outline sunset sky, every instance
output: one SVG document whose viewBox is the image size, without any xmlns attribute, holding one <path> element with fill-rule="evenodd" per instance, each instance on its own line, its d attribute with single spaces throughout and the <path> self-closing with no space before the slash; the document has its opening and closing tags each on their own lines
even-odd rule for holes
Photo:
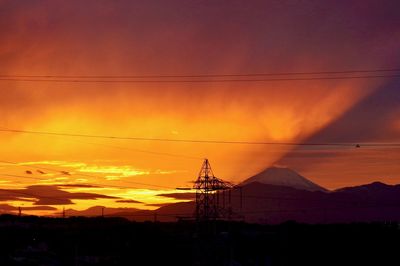
<svg viewBox="0 0 400 266">
<path fill-rule="evenodd" d="M 7 76 L 47 76 L 199 75 L 338 71 L 380 69 L 400 69 L 400 6 L 398 1 L 103 1 L 0 1 L 0 129 L 127 137 L 262 142 L 329 143 L 400 143 L 400 71 L 385 73 L 393 77 L 374 78 L 260 82 L 164 82 L 146 83 L 32 81 L 30 77 L 7 81 Z M 25 212 L 43 214 L 58 212 L 64 207 L 79 210 L 98 205 L 116 208 L 155 209 L 160 205 L 178 200 L 156 195 L 176 192 L 175 187 L 192 187 L 204 158 L 209 158 L 216 176 L 236 184 L 272 165 L 289 167 L 324 187 L 331 189 L 379 181 L 391 184 L 400 183 L 400 147 L 373 147 L 304 146 L 198 143 L 128 140 L 43 135 L 0 131 L 0 188 L 0 212 L 16 211 L 16 207 L 23 206 Z"/>
</svg>

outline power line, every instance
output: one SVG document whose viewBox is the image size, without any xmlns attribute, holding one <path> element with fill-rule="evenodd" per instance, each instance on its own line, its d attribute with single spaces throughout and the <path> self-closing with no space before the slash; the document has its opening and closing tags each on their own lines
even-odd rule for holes
<svg viewBox="0 0 400 266">
<path fill-rule="evenodd" d="M 54 136 L 78 137 L 89 138 L 111 139 L 122 140 L 148 141 L 171 142 L 196 143 L 221 144 L 230 144 L 253 145 L 272 145 L 295 146 L 332 146 L 355 147 L 361 146 L 376 147 L 388 147 L 399 146 L 400 148 L 400 143 L 330 143 L 326 142 L 314 143 L 284 142 L 273 142 L 251 141 L 218 140 L 194 139 L 181 139 L 159 138 L 133 137 L 110 136 L 104 135 L 92 135 L 86 134 L 68 133 L 58 132 L 36 131 L 0 128 L 0 132 L 22 133 L 27 134 L 49 135 Z"/>
<path fill-rule="evenodd" d="M 358 209 L 375 208 L 379 208 L 383 206 L 386 207 L 396 207 L 396 208 L 400 207 L 400 204 L 396 204 L 382 204 L 370 206 L 352 206 L 330 207 L 311 208 L 293 209 L 259 209 L 248 211 L 235 211 L 235 213 L 240 214 L 273 213 L 282 213 L 301 212 L 308 213 L 306 212 L 327 211 L 338 211 L 348 209 Z M 192 217 L 193 213 L 173 213 L 161 214 L 157 213 L 157 216 L 174 217 L 182 215 L 183 216 L 187 215 Z M 154 214 L 145 214 L 139 213 L 137 214 L 133 213 L 125 214 L 121 216 L 128 217 L 136 217 L 134 216 L 140 217 L 144 216 L 145 217 L 150 217 Z M 109 214 L 108 216 L 116 216 L 116 214 Z"/>
<path fill-rule="evenodd" d="M 162 152 L 157 152 L 148 150 L 136 149 L 125 147 L 118 146 L 106 144 L 104 143 L 95 143 L 89 142 L 75 141 L 79 143 L 80 143 L 106 147 L 111 148 L 123 150 L 133 151 L 134 152 L 145 153 L 155 155 L 165 156 L 172 157 L 188 159 L 197 160 L 204 159 L 200 157 L 190 156 L 181 154 Z"/>
<path fill-rule="evenodd" d="M 131 79 L 156 78 L 206 78 L 229 77 L 249 77 L 272 76 L 280 76 L 299 75 L 303 75 L 342 74 L 369 73 L 392 72 L 396 72 L 400 71 L 400 68 L 393 68 L 391 69 L 373 69 L 347 70 L 325 71 L 294 72 L 281 72 L 259 73 L 246 73 L 242 74 L 238 73 L 232 74 L 203 74 L 181 75 L 30 75 L 4 74 L 0 75 L 0 78 L 31 78 L 54 79 L 74 79 L 72 78 L 79 79 Z"/>
<path fill-rule="evenodd" d="M 0 81 L 28 82 L 44 82 L 67 83 L 207 83 L 246 82 L 271 82 L 294 81 L 302 81 L 325 80 L 337 80 L 360 79 L 366 79 L 387 78 L 400 77 L 400 74 L 394 74 L 390 75 L 373 75 L 351 76 L 342 76 L 308 77 L 288 78 L 284 78 L 250 79 L 185 79 L 167 80 L 163 79 L 153 80 L 145 80 L 111 79 L 96 79 L 98 80 L 90 79 L 48 79 L 6 78 L 0 78 Z"/>
<path fill-rule="evenodd" d="M 263 213 L 276 213 L 297 212 L 305 212 L 326 211 L 335 211 L 347 209 L 361 209 L 370 208 L 391 207 L 400 207 L 400 204 L 396 204 L 392 203 L 393 204 L 382 204 L 370 206 L 362 205 L 364 206 L 350 206 L 330 207 L 311 208 L 295 209 L 266 209 L 262 210 L 242 211 L 241 211 L 236 212 L 240 214 Z"/>
</svg>

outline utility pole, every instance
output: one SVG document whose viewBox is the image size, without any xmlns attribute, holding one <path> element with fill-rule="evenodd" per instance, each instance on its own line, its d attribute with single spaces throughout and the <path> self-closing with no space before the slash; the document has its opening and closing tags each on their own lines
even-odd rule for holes
<svg viewBox="0 0 400 266">
<path fill-rule="evenodd" d="M 21 217 L 22 216 L 22 212 L 21 207 L 18 207 L 18 216 Z"/>
<path fill-rule="evenodd" d="M 65 220 L 66 215 L 65 214 L 65 205 L 63 208 L 62 216 Z"/>
<path fill-rule="evenodd" d="M 105 207 L 102 207 L 101 212 L 101 217 L 104 218 L 104 211 Z"/>
</svg>

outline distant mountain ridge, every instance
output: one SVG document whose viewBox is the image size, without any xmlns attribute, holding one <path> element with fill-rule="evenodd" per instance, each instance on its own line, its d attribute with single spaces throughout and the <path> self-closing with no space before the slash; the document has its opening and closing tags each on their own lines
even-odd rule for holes
<svg viewBox="0 0 400 266">
<path fill-rule="evenodd" d="M 102 216 L 103 214 L 106 216 L 111 216 L 115 214 L 116 213 L 123 213 L 121 212 L 131 213 L 139 211 L 141 209 L 131 208 L 113 208 L 102 206 L 92 206 L 87 209 L 83 210 L 66 209 L 65 212 L 67 216 L 91 216 L 89 217 L 96 216 Z"/>
<path fill-rule="evenodd" d="M 257 182 L 251 182 L 240 187 L 241 189 L 233 189 L 231 192 L 231 205 L 233 216 L 239 217 L 243 220 L 250 223 L 273 224 L 282 223 L 291 220 L 304 223 L 340 223 L 363 222 L 386 221 L 400 221 L 400 185 L 388 185 L 376 182 L 370 184 L 352 187 L 330 192 L 318 191 L 310 191 L 298 189 L 286 186 L 279 186 L 259 183 Z M 188 202 L 186 203 L 174 204 L 160 208 L 152 213 L 158 213 L 163 215 L 158 218 L 162 221 L 175 221 L 178 214 L 183 213 L 187 214 L 194 213 L 195 207 L 195 202 Z M 130 217 L 139 221 L 142 217 Z"/>
<path fill-rule="evenodd" d="M 346 193 L 351 192 L 377 192 L 379 191 L 384 192 L 393 188 L 395 188 L 400 189 L 400 185 L 390 185 L 380 182 L 376 182 L 378 181 L 367 184 L 349 187 L 346 187 L 335 190 L 335 192 L 342 192 Z"/>
<path fill-rule="evenodd" d="M 326 192 L 328 190 L 302 176 L 296 172 L 288 168 L 273 167 L 269 167 L 263 171 L 249 178 L 240 184 L 245 185 L 254 182 L 265 184 L 290 187 L 303 190 L 310 191 L 321 191 Z"/>
<path fill-rule="evenodd" d="M 290 169 L 273 167 L 267 169 L 259 174 L 249 178 L 236 188 L 231 189 L 231 193 L 224 193 L 226 197 L 231 194 L 231 200 L 225 199 L 220 201 L 230 205 L 232 216 L 251 223 L 276 224 L 292 220 L 305 223 L 339 223 L 385 221 L 400 221 L 400 185 L 389 185 L 379 182 L 375 182 L 363 185 L 343 188 L 332 191 L 328 191 L 320 186 L 308 180 Z M 195 201 L 171 204 L 161 207 L 154 211 L 125 208 L 105 209 L 106 215 L 122 217 L 137 221 L 153 221 L 172 222 L 181 219 L 193 217 L 195 209 Z M 75 212 L 76 215 L 99 215 L 102 208 L 98 206 L 81 212 Z M 275 184 L 267 184 L 262 182 L 267 182 Z M 69 214 L 75 214 L 69 210 Z M 166 193 L 165 198 L 170 196 Z"/>
</svg>

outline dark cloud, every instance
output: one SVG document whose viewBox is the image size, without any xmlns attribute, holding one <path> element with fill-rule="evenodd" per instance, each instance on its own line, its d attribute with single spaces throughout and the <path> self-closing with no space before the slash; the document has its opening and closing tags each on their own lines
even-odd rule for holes
<svg viewBox="0 0 400 266">
<path fill-rule="evenodd" d="M 16 201 L 14 200 L 22 201 L 31 202 L 34 200 L 25 198 L 24 199 L 23 195 L 14 193 L 13 191 L 0 189 L 0 201 Z"/>
<path fill-rule="evenodd" d="M 18 207 L 16 207 L 6 204 L 0 204 L 0 211 L 3 212 L 14 211 L 18 210 Z"/>
<path fill-rule="evenodd" d="M 38 205 L 67 205 L 74 204 L 70 199 L 62 198 L 55 198 L 39 197 L 37 201 L 33 204 Z"/>
<path fill-rule="evenodd" d="M 14 189 L 0 190 L 0 200 L 18 200 L 21 198 L 25 198 L 29 199 L 31 198 L 35 205 L 66 205 L 73 204 L 72 200 L 94 200 L 102 198 L 105 199 L 118 199 L 115 197 L 93 193 L 73 193 L 61 190 L 58 186 L 35 185 L 29 186 L 24 189 Z"/>
<path fill-rule="evenodd" d="M 55 186 L 62 188 L 96 188 L 101 187 L 96 185 L 80 184 L 58 184 Z"/>
<path fill-rule="evenodd" d="M 47 211 L 58 210 L 54 207 L 48 206 L 35 206 L 27 207 L 21 206 L 23 207 L 20 207 L 22 212 L 23 211 L 25 210 L 27 211 L 38 210 L 42 210 Z M 18 211 L 19 209 L 19 207 L 12 206 L 7 204 L 0 204 L 0 212 Z"/>
<path fill-rule="evenodd" d="M 121 203 L 143 203 L 143 202 L 135 200 L 117 200 L 114 202 Z"/>
<path fill-rule="evenodd" d="M 221 62 L 226 61 L 227 53 L 246 53 L 246 57 L 241 59 L 244 67 L 255 67 L 255 64 L 272 66 L 283 57 L 298 61 L 305 53 L 318 58 L 329 58 L 331 62 L 343 59 L 332 56 L 339 52 L 348 55 L 347 62 L 365 62 L 382 54 L 382 48 L 374 50 L 369 45 L 380 40 L 397 29 L 400 23 L 396 12 L 399 8 L 399 1 L 385 1 L 385 5 L 378 1 L 310 1 L 306 2 L 286 1 L 254 1 L 250 2 L 238 1 L 227 1 L 209 2 L 201 4 L 195 1 L 152 1 L 148 2 L 124 1 L 102 1 L 79 3 L 79 9 L 76 9 L 77 1 L 56 2 L 49 1 L 5 1 L 2 5 L 0 27 L 8 41 L 4 45 L 8 50 L 2 57 L 6 63 L 37 49 L 46 49 L 46 53 L 34 56 L 45 60 L 50 67 L 60 68 L 71 67 L 75 63 L 65 56 L 76 55 L 76 58 L 91 59 L 93 63 L 102 62 L 101 67 L 108 73 L 114 66 L 119 73 L 127 63 L 134 67 L 133 72 L 151 72 L 157 69 L 179 68 L 181 73 L 187 70 L 183 67 L 189 62 L 193 62 L 192 68 L 203 71 L 210 68 L 221 67 Z M 10 41 L 18 41 L 15 47 L 8 48 Z M 119 47 L 117 51 L 109 48 Z"/>
<path fill-rule="evenodd" d="M 66 175 L 71 175 L 70 172 L 66 171 L 60 171 L 61 174 Z"/>
</svg>

